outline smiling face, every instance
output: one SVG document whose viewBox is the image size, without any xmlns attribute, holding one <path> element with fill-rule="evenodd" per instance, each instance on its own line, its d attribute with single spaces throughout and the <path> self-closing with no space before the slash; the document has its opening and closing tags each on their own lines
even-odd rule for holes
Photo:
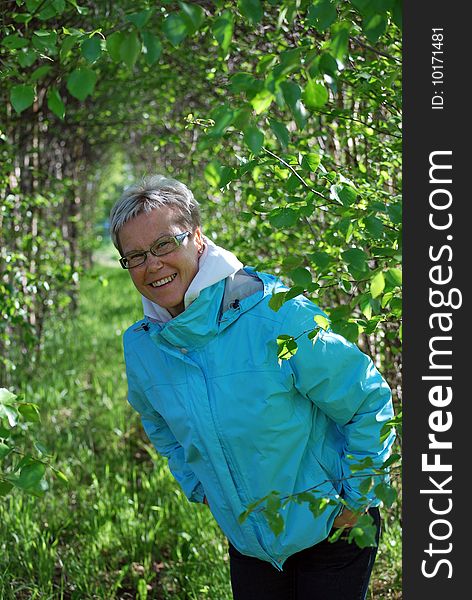
<svg viewBox="0 0 472 600">
<path fill-rule="evenodd" d="M 163 256 L 157 257 L 148 252 L 146 263 L 128 270 L 136 288 L 142 295 L 166 309 L 175 317 L 184 310 L 184 296 L 191 282 L 198 271 L 199 250 L 203 249 L 203 241 L 201 231 L 198 227 L 184 240 L 183 244 L 170 253 Z M 174 235 L 191 230 L 190 226 L 180 225 L 177 212 L 171 207 L 164 206 L 153 210 L 149 213 L 142 213 L 129 221 L 122 227 L 119 233 L 119 238 L 123 255 L 127 255 L 135 251 L 147 251 L 158 238 L 169 235 Z"/>
</svg>

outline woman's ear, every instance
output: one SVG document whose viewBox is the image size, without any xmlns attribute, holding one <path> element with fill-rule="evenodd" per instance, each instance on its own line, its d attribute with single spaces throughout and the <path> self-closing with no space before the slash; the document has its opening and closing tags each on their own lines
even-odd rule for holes
<svg viewBox="0 0 472 600">
<path fill-rule="evenodd" d="M 203 235 L 199 226 L 195 230 L 194 234 L 195 244 L 197 248 L 199 254 L 202 254 L 204 249 L 204 242 Z"/>
</svg>

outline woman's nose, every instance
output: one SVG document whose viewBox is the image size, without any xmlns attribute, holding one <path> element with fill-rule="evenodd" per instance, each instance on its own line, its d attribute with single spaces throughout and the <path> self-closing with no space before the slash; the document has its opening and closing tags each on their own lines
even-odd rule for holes
<svg viewBox="0 0 472 600">
<path fill-rule="evenodd" d="M 156 256 L 150 252 L 149 252 L 147 256 L 146 263 L 146 267 L 147 269 L 151 268 L 158 269 L 162 268 L 163 264 L 162 258 L 158 256 Z"/>
</svg>

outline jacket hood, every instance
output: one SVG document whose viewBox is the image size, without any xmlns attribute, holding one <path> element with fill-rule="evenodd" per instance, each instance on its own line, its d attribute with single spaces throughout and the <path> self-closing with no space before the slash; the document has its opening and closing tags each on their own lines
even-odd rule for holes
<svg viewBox="0 0 472 600">
<path fill-rule="evenodd" d="M 203 290 L 228 277 L 233 276 L 242 269 L 243 265 L 235 255 L 221 247 L 216 245 L 204 236 L 205 248 L 203 253 L 199 260 L 199 269 L 196 275 L 192 281 L 184 297 L 184 305 L 186 310 L 197 298 Z M 144 316 L 161 323 L 165 323 L 171 320 L 172 316 L 168 310 L 142 296 Z"/>
</svg>

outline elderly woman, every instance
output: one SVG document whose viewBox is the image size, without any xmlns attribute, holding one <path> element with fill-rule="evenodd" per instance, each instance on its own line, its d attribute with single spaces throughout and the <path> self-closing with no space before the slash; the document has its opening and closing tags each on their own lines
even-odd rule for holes
<svg viewBox="0 0 472 600">
<path fill-rule="evenodd" d="M 161 455 L 167 458 L 170 470 L 190 502 L 206 503 L 229 541 L 231 581 L 234 599 L 364 600 L 377 548 L 360 548 L 342 536 L 333 544 L 326 541 L 333 528 L 353 527 L 360 512 L 369 509 L 379 530 L 378 502 L 372 494 L 367 502 L 349 466 L 369 456 L 375 468 L 387 458 L 392 439 L 380 441 L 381 426 L 392 417 L 391 392 L 369 358 L 339 335 L 320 330 L 314 343 L 307 335 L 317 326 L 313 318 L 324 313 L 302 295 L 286 302 L 277 313 L 268 306 L 272 293 L 286 289 L 276 277 L 244 267 L 233 254 L 215 245 L 202 234 L 198 204 L 185 184 L 158 175 L 126 190 L 111 212 L 111 233 L 121 261 L 143 299 L 145 317 L 125 332 L 124 345 L 130 404 L 140 413 L 146 434 Z M 321 497 L 337 499 L 314 518 L 307 502 L 290 502 L 283 508 L 284 530 L 275 536 L 262 511 L 254 511 L 241 523 L 238 518 L 250 504 L 276 490 L 282 497 L 312 489 Z M 288 360 L 278 361 L 276 338 L 284 333 L 296 337 L 299 350 Z"/>
</svg>

